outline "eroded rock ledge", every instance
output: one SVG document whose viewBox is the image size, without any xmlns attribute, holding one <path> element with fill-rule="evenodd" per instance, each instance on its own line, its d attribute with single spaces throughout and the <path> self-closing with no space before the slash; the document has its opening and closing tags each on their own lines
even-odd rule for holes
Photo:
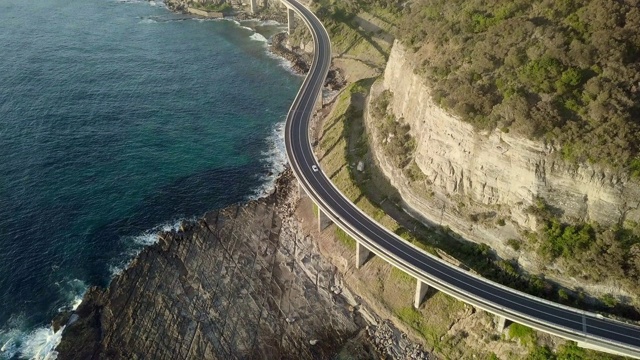
<svg viewBox="0 0 640 360">
<path fill-rule="evenodd" d="M 303 233 L 299 222 L 292 216 L 298 196 L 291 173 L 287 171 L 278 181 L 276 191 L 268 197 L 208 213 L 196 223 L 184 225 L 180 231 L 161 234 L 159 243 L 145 249 L 124 272 L 115 278 L 107 289 L 91 288 L 73 318 L 79 318 L 65 329 L 62 341 L 58 348 L 60 359 L 146 358 L 161 359 L 189 358 L 193 359 L 236 358 L 291 359 L 330 358 L 352 337 L 362 338 L 363 323 L 338 293 L 342 285 L 332 266 L 310 248 L 314 245 L 311 238 Z M 349 353 L 368 358 L 372 356 L 363 342 L 349 343 Z"/>
</svg>

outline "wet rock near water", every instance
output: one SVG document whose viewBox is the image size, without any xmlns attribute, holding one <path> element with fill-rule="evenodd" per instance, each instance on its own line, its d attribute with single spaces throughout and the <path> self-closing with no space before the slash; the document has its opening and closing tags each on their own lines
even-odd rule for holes
<svg viewBox="0 0 640 360">
<path fill-rule="evenodd" d="M 219 359 L 223 358 L 270 359 L 320 359 L 333 357 L 349 339 L 357 335 L 363 327 L 340 299 L 329 289 L 338 286 L 335 269 L 309 250 L 313 240 L 303 234 L 292 215 L 294 208 L 292 201 L 292 176 L 289 171 L 279 179 L 276 193 L 266 198 L 208 213 L 197 223 L 185 223 L 180 231 L 161 234 L 159 243 L 144 250 L 125 271 L 114 279 L 108 289 L 91 288 L 75 313 L 77 320 L 65 329 L 62 341 L 58 348 L 60 359 L 150 358 L 157 359 Z"/>
<path fill-rule="evenodd" d="M 288 35 L 284 32 L 273 35 L 271 38 L 271 45 L 270 50 L 275 54 L 287 60 L 291 63 L 293 71 L 299 74 L 305 74 L 309 71 L 311 63 L 311 56 L 300 51 L 296 51 L 286 46 L 287 39 Z"/>
<path fill-rule="evenodd" d="M 299 74 L 304 75 L 309 71 L 311 63 L 311 55 L 298 48 L 292 48 L 287 45 L 288 34 L 284 32 L 272 35 L 270 49 L 272 53 L 288 60 L 292 65 L 292 70 Z M 346 81 L 340 70 L 332 66 L 327 75 L 325 82 L 325 88 L 331 91 L 338 90 L 345 86 Z"/>
</svg>

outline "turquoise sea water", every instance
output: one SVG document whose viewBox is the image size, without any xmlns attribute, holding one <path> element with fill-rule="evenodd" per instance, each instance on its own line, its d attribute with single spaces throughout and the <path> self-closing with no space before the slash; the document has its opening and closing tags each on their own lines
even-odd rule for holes
<svg viewBox="0 0 640 360">
<path fill-rule="evenodd" d="M 46 352 L 46 342 L 54 337 L 47 325 L 59 310 L 71 306 L 89 285 L 104 285 L 143 246 L 154 241 L 156 229 L 173 226 L 179 219 L 196 217 L 207 211 L 262 194 L 284 164 L 280 126 L 301 81 L 266 51 L 265 38 L 231 21 L 203 21 L 172 14 L 159 3 L 142 1 L 90 0 L 3 0 L 0 4 L 0 359 L 40 356 Z M 277 25 L 259 26 L 265 36 L 281 30 Z"/>
</svg>

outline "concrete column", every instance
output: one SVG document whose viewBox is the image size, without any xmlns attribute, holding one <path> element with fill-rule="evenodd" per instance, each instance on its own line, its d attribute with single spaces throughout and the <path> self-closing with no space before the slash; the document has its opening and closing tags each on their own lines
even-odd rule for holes
<svg viewBox="0 0 640 360">
<path fill-rule="evenodd" d="M 318 207 L 318 231 L 321 232 L 326 228 L 332 224 L 332 220 Z"/>
<path fill-rule="evenodd" d="M 292 34 L 294 26 L 294 18 L 295 14 L 293 10 L 289 8 L 287 8 L 288 22 L 288 33 L 289 35 Z"/>
<path fill-rule="evenodd" d="M 316 111 L 322 109 L 323 105 L 323 90 L 322 88 L 315 103 L 315 109 Z"/>
<path fill-rule="evenodd" d="M 423 300 L 429 287 L 428 284 L 427 284 L 422 281 L 416 278 L 417 282 L 417 283 L 414 301 L 414 306 L 417 310 L 419 307 Z"/>
<path fill-rule="evenodd" d="M 508 321 L 505 317 L 499 316 L 497 316 L 498 323 L 497 328 L 498 332 L 501 333 L 504 331 L 505 327 L 507 327 L 509 324 L 509 319 Z"/>
<path fill-rule="evenodd" d="M 356 241 L 356 268 L 361 268 L 368 258 L 370 254 L 370 251 L 358 241 Z"/>
<path fill-rule="evenodd" d="M 307 194 L 303 187 L 302 186 L 301 182 L 297 181 L 298 185 L 299 197 L 302 198 L 307 196 Z"/>
<path fill-rule="evenodd" d="M 250 2 L 250 11 L 253 15 L 254 14 L 256 13 L 258 9 L 257 0 L 249 0 Z"/>
</svg>

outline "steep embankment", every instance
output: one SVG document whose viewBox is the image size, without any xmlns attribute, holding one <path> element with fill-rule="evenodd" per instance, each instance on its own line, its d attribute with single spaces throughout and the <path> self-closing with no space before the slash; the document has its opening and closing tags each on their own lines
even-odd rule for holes
<svg viewBox="0 0 640 360">
<path fill-rule="evenodd" d="M 562 271 L 562 263 L 547 267 L 536 254 L 537 243 L 525 239 L 526 231 L 548 230 L 542 223 L 550 218 L 538 216 L 541 210 L 547 210 L 559 222 L 597 223 L 604 227 L 640 221 L 640 186 L 626 177 L 586 164 L 575 165 L 564 162 L 550 146 L 499 130 L 478 132 L 469 124 L 453 116 L 436 104 L 432 98 L 431 90 L 420 75 L 415 74 L 411 54 L 397 41 L 391 52 L 382 82 L 373 87 L 371 108 L 384 101 L 386 116 L 391 115 L 393 122 L 410 125 L 409 133 L 415 142 L 408 165 L 401 168 L 385 149 L 393 136 L 385 132 L 379 115 L 368 113 L 368 130 L 373 134 L 370 138 L 375 156 L 384 173 L 398 190 L 405 206 L 419 216 L 439 225 L 447 226 L 465 238 L 490 245 L 501 257 L 516 258 L 529 272 L 550 274 L 553 266 Z M 556 274 L 555 279 L 564 284 L 583 287 L 598 294 L 609 293 L 631 296 L 634 287 L 622 289 L 610 280 L 618 280 L 605 274 L 591 284 Z M 584 275 L 578 271 L 570 275 Z"/>
</svg>

